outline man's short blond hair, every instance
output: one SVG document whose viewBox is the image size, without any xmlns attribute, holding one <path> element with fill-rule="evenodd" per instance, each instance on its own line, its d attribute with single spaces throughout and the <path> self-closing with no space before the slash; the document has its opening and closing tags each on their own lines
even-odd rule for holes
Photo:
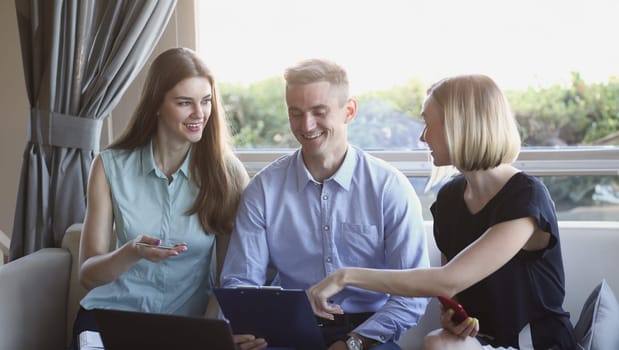
<svg viewBox="0 0 619 350">
<path fill-rule="evenodd" d="M 338 100 L 342 106 L 349 97 L 349 83 L 347 73 L 345 69 L 336 63 L 326 59 L 313 58 L 301 61 L 285 70 L 284 74 L 284 78 L 286 82 L 286 88 L 291 85 L 304 85 L 312 83 L 325 81 L 330 83 L 332 89 L 338 89 Z"/>
</svg>

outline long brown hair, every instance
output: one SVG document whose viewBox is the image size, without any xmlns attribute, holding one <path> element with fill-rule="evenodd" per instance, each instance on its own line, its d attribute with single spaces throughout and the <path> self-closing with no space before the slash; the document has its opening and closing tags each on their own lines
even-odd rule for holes
<svg viewBox="0 0 619 350">
<path fill-rule="evenodd" d="M 211 113 L 201 139 L 192 146 L 190 165 L 191 178 L 199 188 L 199 194 L 186 215 L 198 214 L 200 223 L 205 232 L 219 234 L 230 234 L 241 194 L 248 181 L 247 172 L 232 150 L 229 126 L 217 90 L 213 75 L 201 58 L 192 50 L 185 48 L 172 48 L 161 53 L 153 62 L 149 69 L 141 97 L 125 131 L 118 139 L 108 146 L 108 148 L 130 150 L 146 146 L 157 133 L 157 114 L 166 93 L 183 80 L 193 77 L 204 77 L 211 83 L 212 105 Z"/>
</svg>

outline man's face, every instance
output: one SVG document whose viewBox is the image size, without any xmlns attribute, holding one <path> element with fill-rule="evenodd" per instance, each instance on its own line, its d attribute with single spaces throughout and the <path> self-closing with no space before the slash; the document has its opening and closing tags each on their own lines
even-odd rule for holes
<svg viewBox="0 0 619 350">
<path fill-rule="evenodd" d="M 356 111 L 356 104 L 351 98 L 341 105 L 340 90 L 336 88 L 332 88 L 329 82 L 323 81 L 300 85 L 288 85 L 286 91 L 286 98 L 290 127 L 292 132 L 301 145 L 302 150 L 305 157 L 317 157 L 326 158 L 336 155 L 346 149 L 347 141 L 347 123 L 353 119 Z"/>
</svg>

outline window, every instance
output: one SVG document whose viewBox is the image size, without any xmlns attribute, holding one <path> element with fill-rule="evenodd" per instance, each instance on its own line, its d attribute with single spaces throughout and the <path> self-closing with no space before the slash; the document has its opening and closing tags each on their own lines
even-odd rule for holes
<svg viewBox="0 0 619 350">
<path fill-rule="evenodd" d="M 497 2 L 488 0 L 458 1 L 431 1 L 387 0 L 379 4 L 345 0 L 336 1 L 318 0 L 307 2 L 279 0 L 247 1 L 236 0 L 218 1 L 198 1 L 198 48 L 217 76 L 234 129 L 238 154 L 252 173 L 277 157 L 297 146 L 288 129 L 281 74 L 287 65 L 307 57 L 328 57 L 342 64 L 349 71 L 352 92 L 359 101 L 359 115 L 349 128 L 350 141 L 391 162 L 407 175 L 428 207 L 434 198 L 432 193 L 423 193 L 424 184 L 431 169 L 427 153 L 418 138 L 422 128 L 419 112 L 427 86 L 442 77 L 465 73 L 483 73 L 493 77 L 505 91 L 521 126 L 525 147 L 516 165 L 521 169 L 541 177 L 553 195 L 561 220 L 618 220 L 619 216 L 619 78 L 619 47 L 613 44 L 619 25 L 613 16 L 619 12 L 619 3 L 612 0 L 595 0 L 566 2 L 557 0 Z"/>
</svg>

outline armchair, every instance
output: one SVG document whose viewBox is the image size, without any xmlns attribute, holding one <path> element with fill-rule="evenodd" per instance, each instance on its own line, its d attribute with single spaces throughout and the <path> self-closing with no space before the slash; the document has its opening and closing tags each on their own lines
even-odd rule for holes
<svg viewBox="0 0 619 350">
<path fill-rule="evenodd" d="M 79 301 L 87 291 L 78 283 L 77 266 L 81 228 L 81 224 L 75 224 L 68 228 L 62 242 L 62 248 L 45 248 L 23 257 L 0 266 L 0 349 L 66 349 L 71 342 L 72 327 L 79 305 Z"/>
</svg>

